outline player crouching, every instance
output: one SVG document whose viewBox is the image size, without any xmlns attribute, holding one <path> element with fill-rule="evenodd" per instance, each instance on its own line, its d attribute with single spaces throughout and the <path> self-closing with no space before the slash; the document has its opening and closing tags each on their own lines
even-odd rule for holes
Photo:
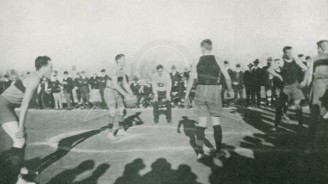
<svg viewBox="0 0 328 184">
<path fill-rule="evenodd" d="M 166 116 L 168 123 L 171 123 L 172 119 L 171 112 L 171 96 L 170 98 L 172 83 L 170 76 L 167 72 L 164 71 L 164 67 L 162 65 L 158 65 L 156 68 L 157 72 L 153 74 L 152 78 L 153 94 L 154 94 L 153 111 L 154 119 L 155 123 L 158 123 L 160 114 L 164 113 Z"/>
</svg>

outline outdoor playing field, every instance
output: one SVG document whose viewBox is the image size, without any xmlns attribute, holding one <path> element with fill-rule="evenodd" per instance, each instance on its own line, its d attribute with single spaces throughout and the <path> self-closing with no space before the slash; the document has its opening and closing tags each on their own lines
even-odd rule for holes
<svg viewBox="0 0 328 184">
<path fill-rule="evenodd" d="M 35 179 L 41 183 L 61 183 L 110 184 L 167 183 L 186 184 L 201 183 L 205 184 L 224 183 L 243 183 L 247 184 L 260 183 L 326 183 L 328 168 L 326 154 L 307 155 L 302 151 L 304 147 L 304 137 L 306 129 L 298 131 L 296 122 L 292 120 L 284 122 L 280 131 L 274 134 L 270 132 L 274 113 L 272 109 L 247 109 L 240 107 L 233 109 L 225 109 L 226 113 L 222 120 L 224 135 L 224 147 L 227 153 L 226 157 L 219 160 L 209 156 L 199 161 L 197 161 L 195 152 L 193 148 L 195 135 L 194 128 L 197 122 L 192 110 L 178 109 L 173 110 L 173 124 L 167 124 L 163 116 L 158 125 L 153 124 L 152 109 L 129 110 L 125 120 L 128 124 L 139 117 L 145 124 L 132 126 L 129 130 L 132 135 L 113 142 L 106 138 L 107 130 L 107 110 L 102 110 L 45 111 L 31 110 L 27 120 L 28 144 L 26 151 L 26 158 L 28 167 L 41 172 Z M 205 150 L 210 155 L 209 150 L 214 144 L 212 130 L 210 126 L 206 131 L 208 142 Z M 6 146 L 10 146 L 10 142 L 1 129 L 1 141 L 6 140 Z M 295 118 L 292 112 L 289 117 Z M 179 134 L 178 129 L 179 123 L 181 125 Z"/>
</svg>

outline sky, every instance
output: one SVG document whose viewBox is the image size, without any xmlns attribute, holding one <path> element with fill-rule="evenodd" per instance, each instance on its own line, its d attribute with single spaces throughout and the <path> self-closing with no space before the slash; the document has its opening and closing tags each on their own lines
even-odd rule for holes
<svg viewBox="0 0 328 184">
<path fill-rule="evenodd" d="M 208 38 L 212 40 L 214 44 L 213 52 L 219 57 L 232 63 L 240 63 L 244 65 L 258 58 L 263 61 L 268 57 L 280 57 L 283 46 L 288 45 L 293 46 L 295 55 L 301 53 L 312 56 L 316 54 L 316 41 L 323 39 L 328 39 L 328 0 L 183 0 L 28 0 L 0 0 L 0 71 L 9 69 L 26 70 L 33 70 L 34 61 L 37 56 L 46 55 L 51 57 L 55 68 L 60 70 L 67 69 L 77 66 L 77 70 L 97 71 L 103 68 L 112 68 L 115 64 L 115 54 L 125 53 L 129 66 L 142 66 L 145 62 L 162 63 L 179 62 L 179 66 L 194 62 L 201 55 L 199 45 L 202 40 Z M 143 67 L 138 67 L 133 70 L 139 70 Z"/>
</svg>

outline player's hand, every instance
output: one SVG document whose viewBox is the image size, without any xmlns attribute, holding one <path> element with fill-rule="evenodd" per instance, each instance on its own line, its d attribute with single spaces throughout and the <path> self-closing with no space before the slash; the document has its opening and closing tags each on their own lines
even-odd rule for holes
<svg viewBox="0 0 328 184">
<path fill-rule="evenodd" d="M 238 85 L 240 83 L 236 82 L 231 83 L 234 85 Z"/>
<path fill-rule="evenodd" d="M 20 139 L 24 139 L 25 137 L 25 132 L 24 128 L 20 128 L 18 132 L 17 131 L 15 135 L 16 137 L 16 138 Z"/>
<path fill-rule="evenodd" d="M 228 89 L 227 93 L 228 93 L 229 98 L 232 98 L 234 95 L 234 93 L 232 89 L 230 89 L 232 88 Z"/>
<path fill-rule="evenodd" d="M 299 88 L 305 88 L 306 86 L 306 81 L 304 81 L 299 84 Z"/>
</svg>

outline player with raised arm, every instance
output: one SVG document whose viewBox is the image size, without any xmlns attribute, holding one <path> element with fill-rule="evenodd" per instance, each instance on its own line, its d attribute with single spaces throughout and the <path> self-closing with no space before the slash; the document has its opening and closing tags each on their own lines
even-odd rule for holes
<svg viewBox="0 0 328 184">
<path fill-rule="evenodd" d="M 13 144 L 11 149 L 2 154 L 1 163 L 0 163 L 4 168 L 0 172 L 0 183 L 15 183 L 17 180 L 17 183 L 32 183 L 24 180 L 22 175 L 25 169 L 24 166 L 24 160 L 26 141 L 26 134 L 25 129 L 26 125 L 26 118 L 28 110 L 29 104 L 42 78 L 49 78 L 52 72 L 52 66 L 51 59 L 46 56 L 41 56 L 36 58 L 35 63 L 36 72 L 31 73 L 24 79 L 15 81 L 12 85 L 3 92 L 0 97 L 0 125 L 12 140 Z M 17 117 L 15 112 L 15 108 L 17 108 L 20 107 L 19 117 Z M 11 158 L 2 158 L 7 155 Z"/>
<path fill-rule="evenodd" d="M 222 130 L 220 121 L 220 117 L 223 113 L 222 108 L 222 102 L 221 95 L 222 86 L 220 82 L 223 80 L 219 78 L 222 73 L 225 80 L 228 88 L 228 92 L 232 95 L 231 80 L 229 75 L 226 70 L 225 70 L 221 59 L 218 58 L 211 54 L 212 47 L 212 43 L 210 39 L 206 39 L 201 42 L 202 55 L 198 62 L 193 65 L 186 92 L 185 101 L 187 101 L 195 78 L 198 80 L 198 85 L 196 89 L 195 96 L 195 112 L 199 118 L 199 122 L 197 128 L 197 156 L 199 160 L 204 156 L 203 144 L 205 137 L 205 130 L 207 126 L 207 120 L 209 116 L 213 125 L 215 144 L 216 142 L 216 156 L 220 157 L 224 155 L 224 153 L 221 149 L 222 145 Z"/>
<path fill-rule="evenodd" d="M 286 102 L 288 102 L 292 100 L 296 108 L 296 115 L 300 129 L 303 125 L 303 115 L 302 108 L 300 104 L 303 99 L 305 98 L 298 81 L 299 68 L 301 68 L 305 71 L 309 70 L 303 63 L 303 62 L 299 60 L 294 58 L 292 52 L 292 47 L 287 46 L 283 48 L 283 55 L 281 64 L 280 68 L 281 71 L 279 75 L 274 69 L 268 70 L 272 75 L 278 77 L 283 83 L 283 88 L 278 97 L 276 111 L 274 128 L 271 130 L 276 131 L 281 121 L 281 118 L 283 114 L 283 108 Z"/>
</svg>

